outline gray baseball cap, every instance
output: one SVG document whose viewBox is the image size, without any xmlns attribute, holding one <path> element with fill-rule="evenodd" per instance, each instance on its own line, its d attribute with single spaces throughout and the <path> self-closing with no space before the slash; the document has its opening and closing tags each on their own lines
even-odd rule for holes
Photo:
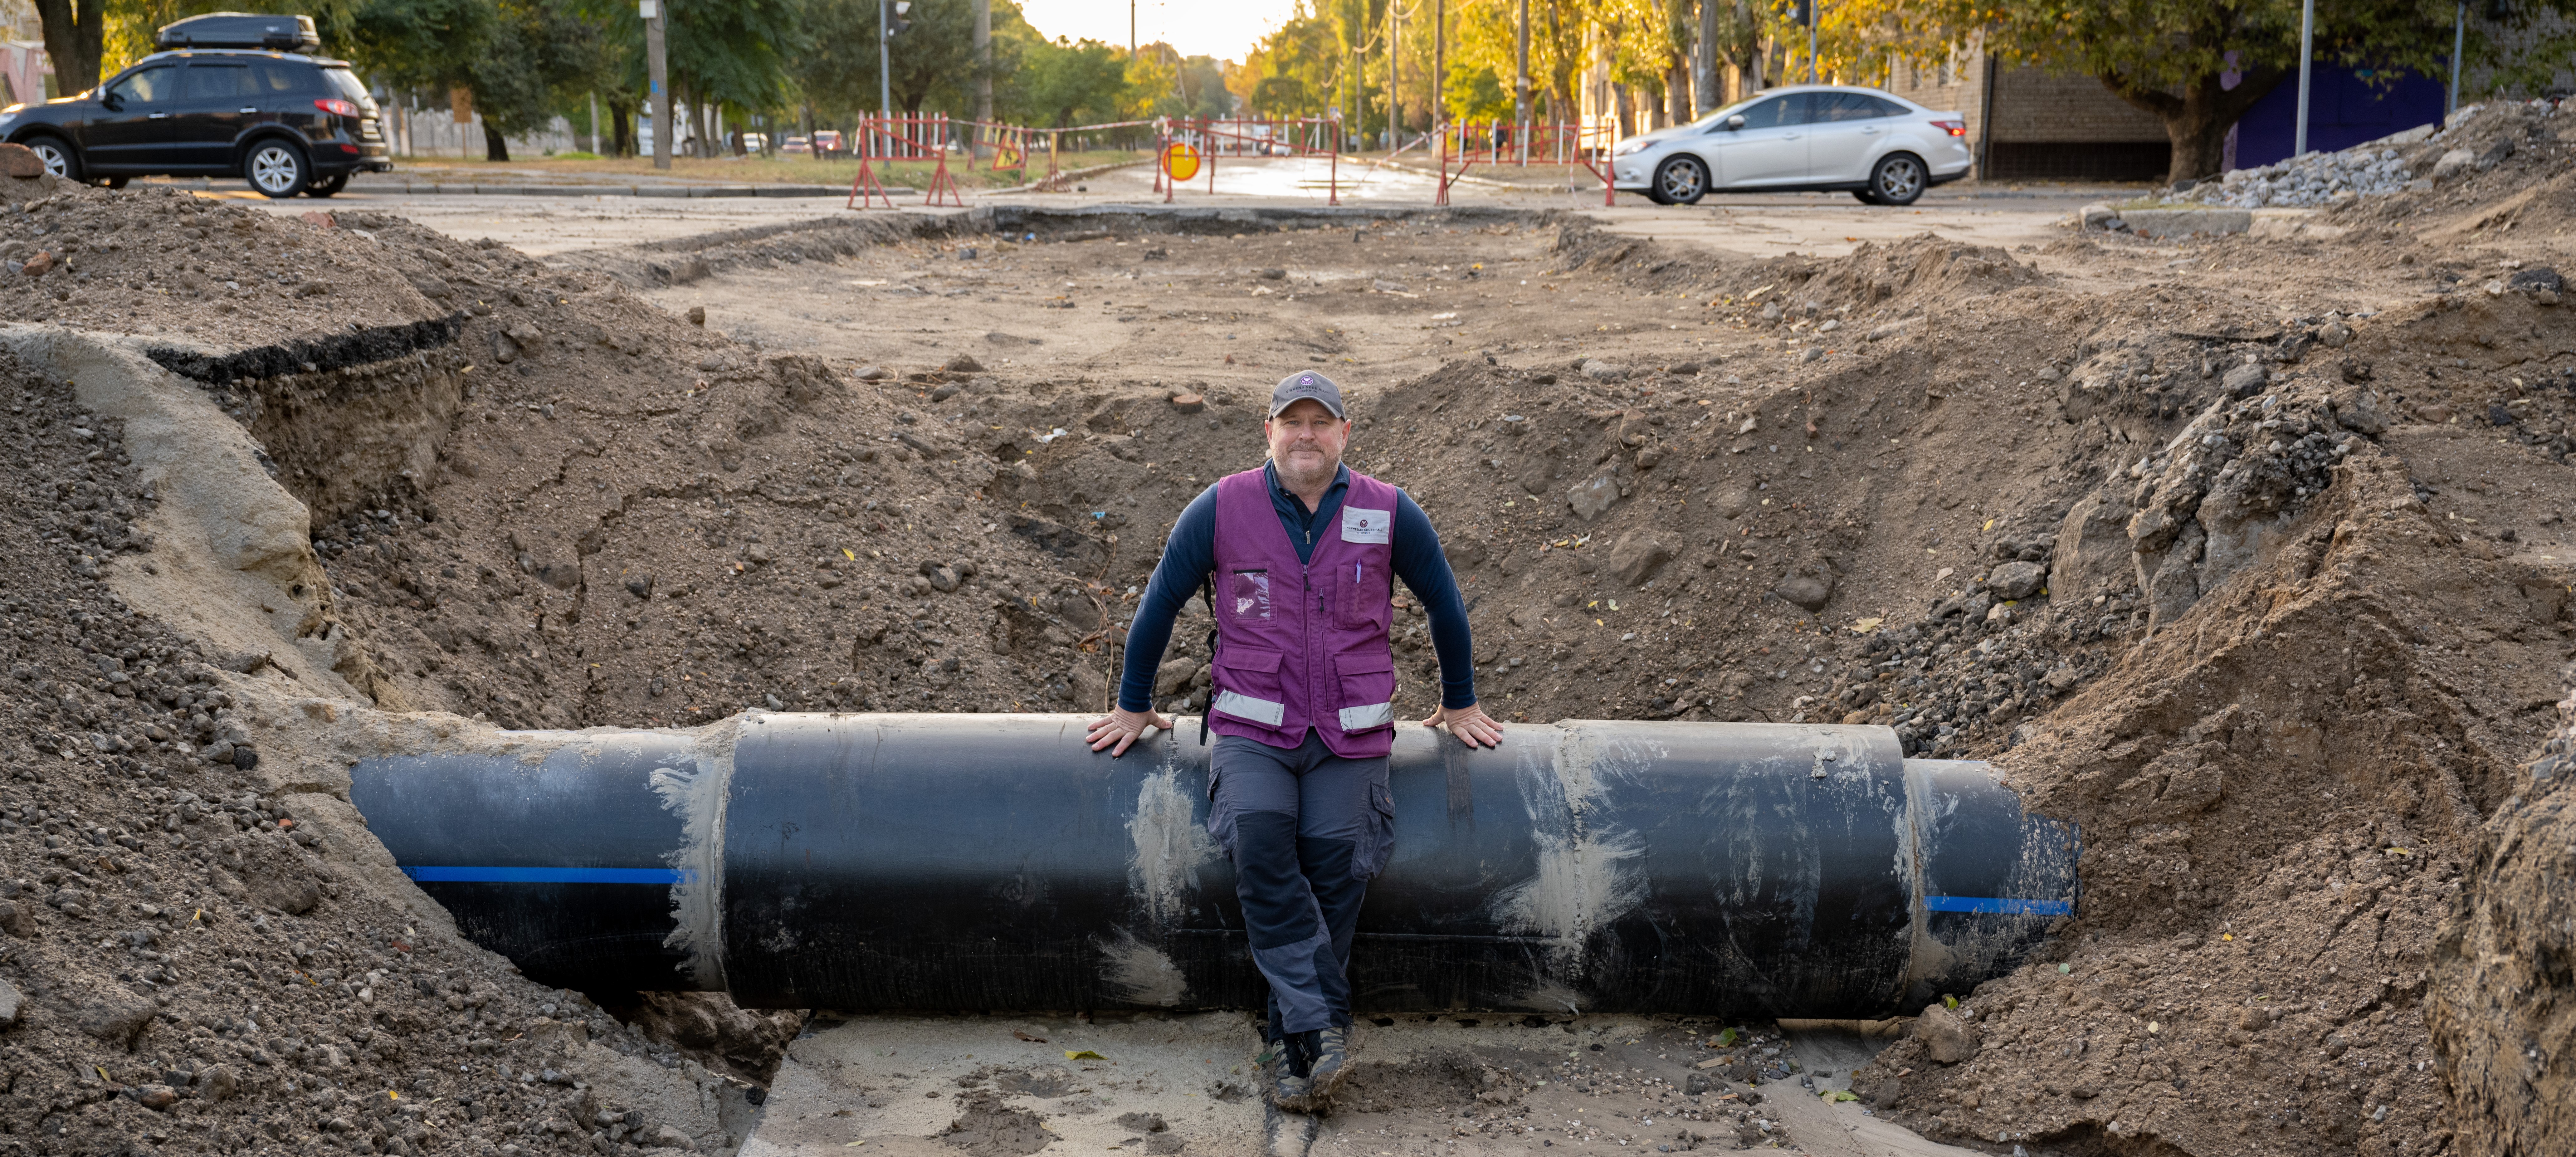
<svg viewBox="0 0 2576 1157">
<path fill-rule="evenodd" d="M 1274 389 L 1268 412 L 1273 418 L 1294 402 L 1303 399 L 1313 399 L 1324 405 L 1336 418 L 1346 418 L 1340 390 L 1336 383 L 1322 373 L 1311 371 L 1301 371 L 1282 379 Z"/>
</svg>

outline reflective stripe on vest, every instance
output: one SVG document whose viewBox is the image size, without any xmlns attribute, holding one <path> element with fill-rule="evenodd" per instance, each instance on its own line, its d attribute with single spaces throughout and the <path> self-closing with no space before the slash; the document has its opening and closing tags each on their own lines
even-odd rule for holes
<svg viewBox="0 0 2576 1157">
<path fill-rule="evenodd" d="M 1212 710 L 1265 724 L 1275 728 L 1282 724 L 1286 706 L 1280 702 L 1255 698 L 1229 690 L 1221 690 L 1212 704 Z"/>
<path fill-rule="evenodd" d="M 1353 732 L 1391 724 L 1394 718 L 1391 701 L 1371 705 L 1341 708 L 1338 713 L 1340 725 L 1345 732 Z"/>
</svg>

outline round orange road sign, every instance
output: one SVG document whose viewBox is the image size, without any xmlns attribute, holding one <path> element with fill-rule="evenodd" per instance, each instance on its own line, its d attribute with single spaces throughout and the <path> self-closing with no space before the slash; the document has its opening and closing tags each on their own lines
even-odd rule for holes
<svg viewBox="0 0 2576 1157">
<path fill-rule="evenodd" d="M 1200 154 L 1193 146 L 1185 142 L 1173 142 L 1164 149 L 1162 160 L 1165 174 L 1174 181 L 1188 181 L 1196 174 L 1200 166 Z"/>
</svg>

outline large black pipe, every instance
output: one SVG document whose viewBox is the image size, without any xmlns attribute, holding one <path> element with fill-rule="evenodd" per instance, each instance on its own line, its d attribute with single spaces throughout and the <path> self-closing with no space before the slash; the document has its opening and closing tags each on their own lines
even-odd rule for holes
<svg viewBox="0 0 2576 1157">
<path fill-rule="evenodd" d="M 724 989 L 748 1007 L 1035 1010 L 1249 1007 L 1261 1003 L 1228 864 L 1204 834 L 1208 753 L 1191 722 L 1113 760 L 1082 745 L 1083 717 L 1016 715 L 751 715 L 687 732 L 509 732 L 473 751 L 376 759 L 356 766 L 351 799 L 397 860 L 476 939 L 548 983 L 587 990 Z M 1858 1017 L 1903 1012 L 2011 969 L 2076 901 L 2076 832 L 2027 812 L 1981 763 L 1903 759 L 1893 732 L 1877 727 L 1573 721 L 1513 727 L 1500 750 L 1475 751 L 1419 728 L 1400 731 L 1391 765 L 1396 851 L 1362 913 L 1353 984 L 1363 1010 L 1664 1011 L 1728 1017 Z"/>
</svg>

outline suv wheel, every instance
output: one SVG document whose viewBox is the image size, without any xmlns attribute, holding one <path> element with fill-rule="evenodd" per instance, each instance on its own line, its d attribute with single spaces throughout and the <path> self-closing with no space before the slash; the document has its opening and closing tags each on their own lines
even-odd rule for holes
<svg viewBox="0 0 2576 1157">
<path fill-rule="evenodd" d="M 327 198 L 346 188 L 351 176 L 345 172 L 328 177 L 316 179 L 310 182 L 305 190 L 305 196 L 316 198 Z"/>
<path fill-rule="evenodd" d="M 245 161 L 244 170 L 250 184 L 260 193 L 272 199 L 290 198 L 305 190 L 310 170 L 309 162 L 301 148 L 287 140 L 271 139 L 255 143 Z"/>
<path fill-rule="evenodd" d="M 1866 191 L 1880 204 L 1895 206 L 1909 205 L 1918 199 L 1928 184 L 1928 175 L 1922 160 L 1908 153 L 1892 153 L 1879 161 L 1872 169 Z"/>
<path fill-rule="evenodd" d="M 81 180 L 81 165 L 75 149 L 62 139 L 48 135 L 31 136 L 22 143 L 39 157 L 48 173 L 54 176 L 75 181 Z"/>
<path fill-rule="evenodd" d="M 1659 165 L 1653 177 L 1652 186 L 1657 201 L 1664 204 L 1695 205 L 1709 190 L 1709 173 L 1704 164 L 1695 157 L 1679 156 L 1668 159 Z"/>
</svg>

